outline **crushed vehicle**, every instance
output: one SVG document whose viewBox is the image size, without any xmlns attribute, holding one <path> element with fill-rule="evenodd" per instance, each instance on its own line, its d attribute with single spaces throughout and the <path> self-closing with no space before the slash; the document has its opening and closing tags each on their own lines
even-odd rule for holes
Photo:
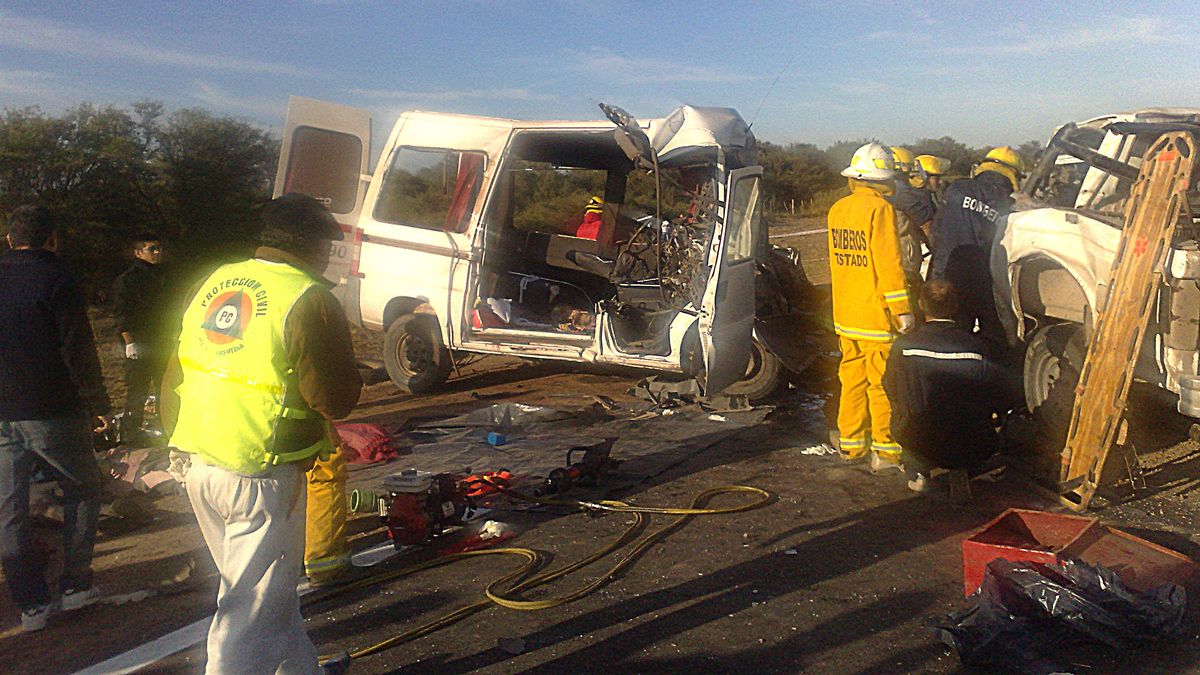
<svg viewBox="0 0 1200 675">
<path fill-rule="evenodd" d="M 1001 318 L 1012 340 L 1025 341 L 1024 382 L 1027 405 L 1041 420 L 1065 434 L 1094 318 L 1105 302 L 1106 286 L 1125 220 L 1125 207 L 1145 152 L 1162 133 L 1185 130 L 1200 137 L 1200 109 L 1158 108 L 1100 117 L 1058 128 L 1017 194 L 1014 210 L 992 254 L 992 271 Z M 1135 377 L 1177 395 L 1177 409 L 1184 415 L 1200 418 L 1200 248 L 1194 216 L 1178 226 L 1157 293 L 1156 309 L 1134 371 Z"/>
<path fill-rule="evenodd" d="M 442 384 L 465 354 L 493 354 L 628 366 L 699 377 L 708 391 L 742 392 L 752 399 L 770 394 L 790 371 L 801 372 L 818 352 L 796 327 L 814 324 L 807 306 L 812 291 L 795 257 L 769 246 L 761 213 L 761 167 L 756 165 L 754 135 L 735 109 L 683 106 L 664 118 L 640 122 L 615 107 L 603 106 L 607 121 L 527 121 L 427 112 L 401 114 L 370 172 L 371 116 L 366 111 L 311 99 L 291 97 L 274 193 L 302 192 L 327 204 L 347 234 L 344 241 L 333 242 L 327 272 L 352 324 L 384 332 L 382 361 L 392 382 L 409 392 L 425 393 Z"/>
</svg>

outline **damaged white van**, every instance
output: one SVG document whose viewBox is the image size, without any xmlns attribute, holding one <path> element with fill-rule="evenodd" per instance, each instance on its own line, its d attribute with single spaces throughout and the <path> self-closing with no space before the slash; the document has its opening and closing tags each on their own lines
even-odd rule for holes
<svg viewBox="0 0 1200 675">
<path fill-rule="evenodd" d="M 745 121 L 733 109 L 682 107 L 666 117 L 641 124 L 618 109 L 603 106 L 608 121 L 523 121 L 426 112 L 404 113 L 396 123 L 373 171 L 369 173 L 370 115 L 362 110 L 293 96 L 290 100 L 275 191 L 308 193 L 328 205 L 348 235 L 332 247 L 329 275 L 353 324 L 385 331 L 383 361 L 389 376 L 400 388 L 416 393 L 429 392 L 449 377 L 457 354 L 475 353 L 615 364 L 701 376 L 708 392 L 721 391 L 753 371 L 752 333 L 755 317 L 755 247 L 766 246 L 760 223 L 761 167 L 755 165 L 755 139 Z"/>
<path fill-rule="evenodd" d="M 1145 152 L 1165 132 L 1186 131 L 1200 137 L 1200 109 L 1156 108 L 1110 115 L 1059 127 L 1016 196 L 1017 204 L 993 253 L 992 270 L 1000 316 L 1013 338 L 1027 341 L 1024 378 L 1028 406 L 1047 420 L 1058 420 L 1061 434 L 1065 431 L 1094 316 L 1104 307 L 1109 273 L 1119 244 L 1128 200 Z M 1200 418 L 1200 228 L 1191 217 L 1176 228 L 1174 241 L 1156 293 L 1158 303 L 1134 370 L 1135 377 L 1176 394 L 1179 413 Z M 1195 198 L 1195 185 L 1188 193 Z"/>
</svg>

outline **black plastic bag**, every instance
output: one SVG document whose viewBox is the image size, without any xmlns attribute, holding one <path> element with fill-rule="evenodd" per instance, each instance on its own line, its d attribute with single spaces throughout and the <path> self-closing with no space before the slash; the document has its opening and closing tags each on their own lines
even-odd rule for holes
<svg viewBox="0 0 1200 675">
<path fill-rule="evenodd" d="M 970 598 L 970 607 L 930 623 L 941 640 L 955 649 L 965 665 L 996 667 L 1031 673 L 1061 672 L 1053 656 L 1067 645 L 1084 640 L 1094 640 L 1116 648 L 1128 649 L 1142 642 L 1156 641 L 1179 635 L 1186 605 L 1186 590 L 1175 584 L 1168 584 L 1143 594 L 1127 588 L 1112 570 L 1068 559 L 1062 565 L 1013 562 L 997 559 L 988 564 L 980 589 Z"/>
</svg>

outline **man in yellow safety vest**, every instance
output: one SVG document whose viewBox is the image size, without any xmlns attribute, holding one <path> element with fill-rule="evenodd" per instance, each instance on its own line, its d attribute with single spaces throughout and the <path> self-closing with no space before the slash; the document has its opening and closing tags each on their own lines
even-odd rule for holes
<svg viewBox="0 0 1200 675">
<path fill-rule="evenodd" d="M 216 612 L 209 631 L 207 672 L 320 672 L 315 648 L 305 631 L 296 588 L 304 555 L 307 472 L 316 460 L 334 452 L 329 420 L 347 415 L 356 404 L 361 387 L 344 315 L 321 276 L 330 241 L 343 235 L 327 209 L 310 197 L 289 193 L 261 207 L 261 245 L 252 259 L 220 267 L 201 283 L 184 312 L 180 336 L 163 381 L 163 416 L 174 447 L 192 455 L 192 465 L 186 477 L 187 492 L 205 540 L 221 575 Z"/>
</svg>

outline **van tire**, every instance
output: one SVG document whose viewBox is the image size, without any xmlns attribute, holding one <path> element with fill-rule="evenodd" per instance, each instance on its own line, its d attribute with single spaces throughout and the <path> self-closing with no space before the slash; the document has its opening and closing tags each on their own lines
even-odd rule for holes
<svg viewBox="0 0 1200 675">
<path fill-rule="evenodd" d="M 787 384 L 786 373 L 781 360 L 755 337 L 752 341 L 752 351 L 746 374 L 743 379 L 727 387 L 722 393 L 729 394 L 745 395 L 750 402 L 757 402 L 771 397 Z M 681 345 L 683 357 L 681 364 L 684 375 L 696 379 L 704 387 L 706 373 L 697 328 L 694 324 L 685 335 Z"/>
<path fill-rule="evenodd" d="M 1039 327 L 1033 334 L 1026 347 L 1023 371 L 1023 383 L 1027 408 L 1032 414 L 1038 430 L 1035 446 L 1039 454 L 1051 455 L 1061 450 L 1066 439 L 1073 410 L 1076 389 L 1086 353 L 1085 331 L 1082 325 L 1074 323 L 1063 323 Z"/>
<path fill-rule="evenodd" d="M 726 388 L 724 392 L 728 394 L 745 395 L 749 401 L 755 402 L 769 398 L 778 392 L 786 383 L 782 361 L 755 337 L 752 341 L 751 353 L 745 376 L 739 381 Z"/>
<path fill-rule="evenodd" d="M 399 389 L 415 394 L 424 394 L 433 391 L 447 379 L 452 368 L 452 356 L 443 343 L 439 327 L 434 317 L 424 314 L 406 314 L 399 317 L 389 325 L 385 333 L 383 348 L 383 361 L 389 377 Z"/>
</svg>

